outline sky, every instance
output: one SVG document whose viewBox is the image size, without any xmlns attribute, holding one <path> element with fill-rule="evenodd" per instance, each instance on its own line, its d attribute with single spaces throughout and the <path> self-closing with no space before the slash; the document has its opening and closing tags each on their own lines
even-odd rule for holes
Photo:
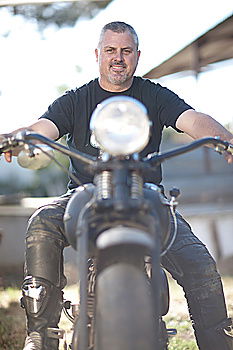
<svg viewBox="0 0 233 350">
<path fill-rule="evenodd" d="M 16 128 L 27 125 L 36 120 L 59 95 L 58 87 L 65 85 L 70 89 L 81 85 L 98 76 L 98 69 L 94 54 L 94 50 L 98 41 L 99 32 L 105 23 L 115 20 L 126 21 L 134 27 L 139 36 L 140 48 L 142 52 L 136 74 L 141 76 L 214 26 L 233 12 L 232 0 L 223 0 L 219 2 L 197 0 L 193 1 L 181 0 L 145 0 L 141 2 L 133 0 L 113 0 L 106 9 L 100 12 L 94 19 L 77 21 L 75 27 L 57 30 L 53 27 L 48 27 L 43 34 L 39 33 L 35 24 L 25 21 L 21 16 L 10 16 L 5 9 L 0 11 L 0 133 L 9 132 Z M 170 76 L 156 81 L 176 92 L 195 108 L 211 115 L 223 124 L 233 123 L 232 94 L 233 59 L 223 64 L 216 64 L 208 72 L 200 74 L 197 82 L 191 74 L 181 78 Z"/>
</svg>

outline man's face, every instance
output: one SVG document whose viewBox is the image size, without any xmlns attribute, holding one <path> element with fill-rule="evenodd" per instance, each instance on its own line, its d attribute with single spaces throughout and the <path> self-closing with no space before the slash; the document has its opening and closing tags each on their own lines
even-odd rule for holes
<svg viewBox="0 0 233 350">
<path fill-rule="evenodd" d="M 128 89 L 132 85 L 133 75 L 137 66 L 140 53 L 137 49 L 136 45 L 131 34 L 127 31 L 123 33 L 117 33 L 110 30 L 107 30 L 104 35 L 100 44 L 99 48 L 95 50 L 96 59 L 99 64 L 100 82 L 101 87 L 109 91 L 120 91 Z"/>
</svg>

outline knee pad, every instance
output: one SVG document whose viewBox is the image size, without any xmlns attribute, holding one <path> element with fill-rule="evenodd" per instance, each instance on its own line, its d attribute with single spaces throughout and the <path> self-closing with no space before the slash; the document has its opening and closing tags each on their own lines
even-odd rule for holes
<svg viewBox="0 0 233 350">
<path fill-rule="evenodd" d="M 58 331 L 58 324 L 60 320 L 61 313 L 63 305 L 63 292 L 58 288 L 53 285 L 48 281 L 44 280 L 40 278 L 30 276 L 24 280 L 22 287 L 22 292 L 21 305 L 25 310 L 27 318 L 27 328 L 28 336 L 35 332 L 41 334 L 44 344 L 43 349 L 59 349 L 57 344 L 55 348 L 51 346 L 45 346 L 49 342 L 54 342 L 54 339 L 50 340 L 48 338 L 55 338 L 54 334 Z"/>
<path fill-rule="evenodd" d="M 44 313 L 47 308 L 51 298 L 55 297 L 56 299 L 59 298 L 59 293 L 61 296 L 61 291 L 49 282 L 41 278 L 29 277 L 24 280 L 22 287 L 22 291 L 23 297 L 22 295 L 21 303 L 22 307 L 26 310 L 27 314 L 38 317 Z"/>
</svg>

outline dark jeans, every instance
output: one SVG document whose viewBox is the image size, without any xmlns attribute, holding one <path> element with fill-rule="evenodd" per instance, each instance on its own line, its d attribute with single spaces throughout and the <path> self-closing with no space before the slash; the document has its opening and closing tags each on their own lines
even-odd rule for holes
<svg viewBox="0 0 233 350">
<path fill-rule="evenodd" d="M 163 266 L 170 272 L 173 277 L 183 289 L 187 300 L 190 314 L 197 339 L 203 330 L 207 329 L 211 329 L 218 325 L 223 321 L 227 319 L 226 309 L 221 280 L 216 268 L 215 262 L 205 246 L 193 233 L 188 223 L 177 213 L 178 221 L 178 231 L 177 236 L 170 250 L 162 259 Z M 30 276 L 41 277 L 51 282 L 58 287 L 63 288 L 66 283 L 66 279 L 63 273 L 63 248 L 68 245 L 64 233 L 63 217 L 65 208 L 70 197 L 69 193 L 64 195 L 50 205 L 46 205 L 38 209 L 34 215 L 30 218 L 28 228 L 26 239 L 26 253 L 25 276 Z M 198 341 L 200 348 L 206 350 L 210 348 L 201 345 L 201 341 Z M 211 350 L 215 350 L 212 346 Z"/>
</svg>

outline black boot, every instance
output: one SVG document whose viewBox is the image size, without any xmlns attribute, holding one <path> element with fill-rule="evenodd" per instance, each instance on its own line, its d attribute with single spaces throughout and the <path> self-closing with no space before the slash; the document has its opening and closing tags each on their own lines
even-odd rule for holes
<svg viewBox="0 0 233 350">
<path fill-rule="evenodd" d="M 212 327 L 208 329 L 196 329 L 195 332 L 198 344 L 199 349 L 202 350 L 233 350 L 233 335 L 232 320 L 230 317 L 214 327 Z"/>
<path fill-rule="evenodd" d="M 26 312 L 27 320 L 27 336 L 23 350 L 58 350 L 59 346 L 59 338 L 62 338 L 63 331 L 58 328 L 58 324 L 60 319 L 63 301 L 63 292 L 48 281 L 41 278 L 34 277 L 26 278 L 22 286 L 23 297 L 22 298 L 22 305 Z"/>
</svg>

